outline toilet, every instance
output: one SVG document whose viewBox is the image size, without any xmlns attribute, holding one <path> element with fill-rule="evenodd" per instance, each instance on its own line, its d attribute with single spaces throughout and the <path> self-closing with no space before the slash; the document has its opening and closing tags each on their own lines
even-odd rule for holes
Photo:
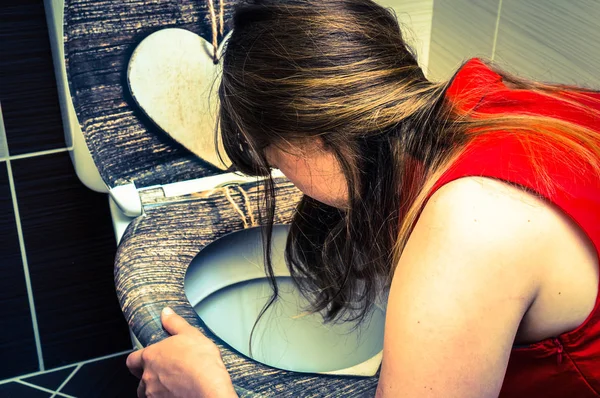
<svg viewBox="0 0 600 398">
<path fill-rule="evenodd" d="M 194 148 L 184 136 L 188 130 L 183 116 L 178 127 L 149 108 L 154 93 L 143 92 L 143 79 L 135 81 L 135 73 L 147 72 L 154 65 L 143 62 L 142 47 L 166 32 L 201 43 L 197 50 L 206 60 L 202 67 L 215 71 L 207 66 L 212 60 L 211 29 L 206 2 L 194 0 L 163 0 L 146 4 L 142 10 L 136 3 L 122 1 L 64 0 L 64 65 L 61 76 L 68 85 L 63 102 L 74 122 L 67 127 L 74 165 L 82 182 L 90 188 L 108 193 L 115 234 L 119 243 L 115 261 L 115 287 L 136 346 L 147 346 L 168 337 L 160 322 L 161 309 L 168 305 L 218 345 L 239 396 L 256 397 L 340 397 L 374 396 L 382 355 L 385 308 L 376 305 L 365 324 L 323 323 L 321 315 L 306 313 L 307 303 L 291 280 L 283 255 L 289 223 L 302 194 L 280 173 L 274 173 L 276 209 L 273 237 L 273 262 L 281 296 L 256 323 L 258 315 L 272 293 L 263 267 L 262 234 L 255 205 L 262 184 L 257 178 L 231 172 L 212 155 L 198 157 L 206 148 Z M 225 22 L 231 17 L 232 1 L 225 4 Z M 189 123 L 212 125 L 213 120 L 206 118 Z M 202 128 L 210 138 L 215 131 Z M 176 133 L 169 136 L 163 129 Z"/>
</svg>

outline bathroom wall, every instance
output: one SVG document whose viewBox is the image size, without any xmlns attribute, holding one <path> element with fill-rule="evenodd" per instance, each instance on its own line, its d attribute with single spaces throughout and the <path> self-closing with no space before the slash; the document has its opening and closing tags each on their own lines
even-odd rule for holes
<svg viewBox="0 0 600 398">
<path fill-rule="evenodd" d="M 430 78 L 440 80 L 449 78 L 461 63 L 471 57 L 481 56 L 492 59 L 508 71 L 542 81 L 575 84 L 600 89 L 600 74 L 597 69 L 600 64 L 600 30 L 597 25 L 600 18 L 600 2 L 593 0 L 582 0 L 574 2 L 559 0 L 435 0 L 433 10 L 429 62 Z"/>
<path fill-rule="evenodd" d="M 83 186 L 74 173 L 64 135 L 43 0 L 3 0 L 0 7 L 0 102 L 2 118 L 0 122 L 0 271 L 0 302 L 3 312 L 0 322 L 0 380 L 24 374 L 57 367 L 130 349 L 131 345 L 126 324 L 120 311 L 114 290 L 112 265 L 116 245 L 110 219 L 107 195 L 95 193 Z"/>
<path fill-rule="evenodd" d="M 380 4 L 393 9 L 397 17 L 406 41 L 416 52 L 419 65 L 423 68 L 425 75 L 428 76 L 429 72 L 428 68 L 430 48 L 432 23 L 434 4 L 434 0 L 376 0 Z"/>
</svg>

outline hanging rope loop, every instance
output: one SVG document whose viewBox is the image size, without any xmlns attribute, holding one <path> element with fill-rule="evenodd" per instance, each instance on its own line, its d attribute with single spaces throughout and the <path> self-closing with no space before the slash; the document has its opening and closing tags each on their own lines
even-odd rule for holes
<svg viewBox="0 0 600 398">
<path fill-rule="evenodd" d="M 218 64 L 218 46 L 219 34 L 222 41 L 223 38 L 224 30 L 224 6 L 225 0 L 219 0 L 219 15 L 217 21 L 217 17 L 214 4 L 214 0 L 207 0 L 211 21 L 212 38 L 213 52 L 213 60 L 214 64 Z"/>
</svg>

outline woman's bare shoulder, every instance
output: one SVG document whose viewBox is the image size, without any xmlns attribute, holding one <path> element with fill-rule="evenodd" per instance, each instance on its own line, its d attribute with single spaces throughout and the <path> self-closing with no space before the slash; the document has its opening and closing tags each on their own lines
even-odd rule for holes
<svg viewBox="0 0 600 398">
<path fill-rule="evenodd" d="M 544 273 L 544 268 L 552 258 L 551 247 L 556 238 L 547 232 L 556 226 L 556 209 L 542 198 L 517 186 L 496 179 L 481 177 L 465 177 L 450 182 L 435 192 L 425 206 L 415 228 L 422 231 L 419 238 L 411 236 L 414 245 L 421 246 L 425 249 L 442 253 L 458 252 L 467 257 L 488 258 L 500 264 L 503 270 L 508 273 L 519 273 L 521 277 L 528 280 L 529 289 L 537 290 Z"/>
<path fill-rule="evenodd" d="M 498 238 L 505 237 L 509 240 L 502 240 L 502 243 L 508 244 L 512 241 L 517 245 L 521 245 L 523 238 L 538 240 L 544 237 L 546 230 L 551 223 L 556 211 L 553 205 L 537 195 L 518 186 L 496 179 L 484 177 L 465 177 L 447 183 L 434 193 L 424 208 L 422 220 L 426 222 L 438 225 L 445 224 L 457 232 L 463 229 L 472 230 L 475 224 L 480 232 L 488 231 L 489 236 Z"/>
<path fill-rule="evenodd" d="M 493 178 L 473 176 L 462 178 L 449 182 L 437 190 L 428 202 L 428 206 L 432 206 L 462 210 L 478 209 L 484 211 L 500 206 L 504 210 L 520 210 L 527 213 L 534 212 L 541 214 L 549 207 L 549 203 L 534 193 L 517 185 Z"/>
</svg>

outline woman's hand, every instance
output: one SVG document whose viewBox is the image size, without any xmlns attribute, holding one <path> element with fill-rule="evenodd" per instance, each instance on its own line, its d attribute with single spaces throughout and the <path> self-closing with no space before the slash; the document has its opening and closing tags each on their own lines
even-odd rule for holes
<svg viewBox="0 0 600 398">
<path fill-rule="evenodd" d="M 155 344 L 131 353 L 127 359 L 127 365 L 133 375 L 141 379 L 138 389 L 138 397 L 174 397 L 181 398 L 188 397 L 217 398 L 226 397 L 237 397 L 229 375 L 222 361 L 218 347 L 198 330 L 192 326 L 169 308 L 165 308 L 161 315 L 162 324 L 171 337 Z"/>
</svg>

